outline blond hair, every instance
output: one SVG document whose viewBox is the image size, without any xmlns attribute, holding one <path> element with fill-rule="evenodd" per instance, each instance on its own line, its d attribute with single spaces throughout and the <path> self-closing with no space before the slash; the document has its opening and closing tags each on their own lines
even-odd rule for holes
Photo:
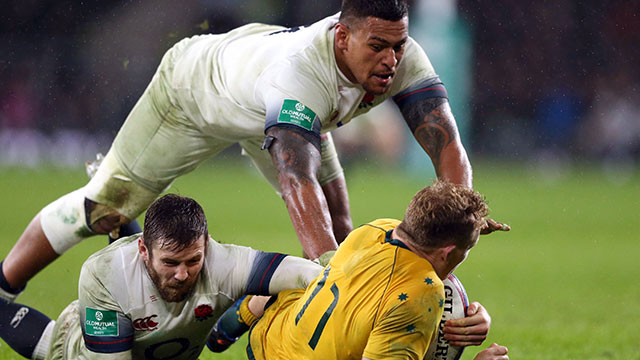
<svg viewBox="0 0 640 360">
<path fill-rule="evenodd" d="M 436 248 L 453 244 L 460 248 L 465 248 L 471 245 L 473 232 L 485 224 L 484 218 L 488 213 L 488 208 L 483 196 L 470 188 L 441 180 L 436 180 L 433 185 L 425 187 L 414 196 L 407 208 L 404 219 L 397 228 L 400 232 L 400 236 L 407 238 L 415 245 L 422 248 Z"/>
</svg>

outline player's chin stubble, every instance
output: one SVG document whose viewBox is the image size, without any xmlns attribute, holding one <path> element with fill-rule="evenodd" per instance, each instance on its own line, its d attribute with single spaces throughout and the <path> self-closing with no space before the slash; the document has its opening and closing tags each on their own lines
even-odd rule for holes
<svg viewBox="0 0 640 360">
<path fill-rule="evenodd" d="M 193 286 L 189 287 L 185 286 L 177 287 L 172 287 L 164 283 L 156 271 L 152 267 L 147 266 L 147 271 L 156 289 L 159 293 L 162 299 L 168 302 L 180 302 L 184 300 L 191 294 L 193 290 Z"/>
</svg>

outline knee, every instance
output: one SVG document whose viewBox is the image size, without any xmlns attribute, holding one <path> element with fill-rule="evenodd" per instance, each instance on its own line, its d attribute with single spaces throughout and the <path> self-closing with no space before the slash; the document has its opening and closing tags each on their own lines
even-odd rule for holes
<svg viewBox="0 0 640 360">
<path fill-rule="evenodd" d="M 87 225 L 92 231 L 98 234 L 108 234 L 117 229 L 122 225 L 130 222 L 131 220 L 114 209 L 106 205 L 97 203 L 89 199 L 85 198 L 84 203 Z"/>
</svg>

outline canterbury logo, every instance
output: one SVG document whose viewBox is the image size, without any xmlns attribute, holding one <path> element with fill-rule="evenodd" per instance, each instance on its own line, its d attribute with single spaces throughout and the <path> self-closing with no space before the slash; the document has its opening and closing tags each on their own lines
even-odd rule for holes
<svg viewBox="0 0 640 360">
<path fill-rule="evenodd" d="M 28 314 L 29 310 L 29 308 L 25 307 L 21 307 L 16 313 L 10 323 L 10 324 L 13 328 L 17 328 L 20 324 L 24 317 Z"/>
<path fill-rule="evenodd" d="M 152 319 L 158 317 L 155 314 L 148 317 L 135 319 L 133 322 L 133 326 L 136 330 L 145 331 L 149 331 L 156 330 L 157 328 L 158 323 L 152 320 Z"/>
</svg>

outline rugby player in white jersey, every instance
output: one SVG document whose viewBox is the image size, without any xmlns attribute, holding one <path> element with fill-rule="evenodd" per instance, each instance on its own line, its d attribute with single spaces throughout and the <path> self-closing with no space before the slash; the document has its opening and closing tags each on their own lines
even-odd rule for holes
<svg viewBox="0 0 640 360">
<path fill-rule="evenodd" d="M 133 220 L 178 177 L 191 171 L 206 159 L 235 143 L 239 144 L 285 201 L 293 226 L 307 256 L 313 260 L 336 247 L 352 229 L 345 179 L 329 132 L 346 124 L 355 116 L 364 113 L 389 98 L 393 98 L 415 138 L 432 160 L 438 177 L 457 184 L 472 187 L 472 171 L 447 99 L 447 93 L 423 50 L 408 34 L 408 9 L 404 0 L 343 0 L 341 12 L 308 26 L 289 28 L 260 24 L 249 24 L 224 34 L 195 36 L 180 41 L 165 54 L 154 77 L 122 126 L 96 174 L 87 185 L 52 202 L 36 215 L 0 266 L 0 296 L 12 301 L 36 273 L 82 239 L 97 234 L 106 234 Z M 509 228 L 489 219 L 484 232 Z"/>
<path fill-rule="evenodd" d="M 28 306 L 0 299 L 0 336 L 16 351 L 29 359 L 197 359 L 203 349 L 215 323 L 222 313 L 244 294 L 276 294 L 281 290 L 306 287 L 322 270 L 321 266 L 308 260 L 276 253 L 267 253 L 240 246 L 219 244 L 209 236 L 203 209 L 192 199 L 170 194 L 164 196 L 152 204 L 145 217 L 144 232 L 121 240 L 94 254 L 83 265 L 79 282 L 79 298 L 67 307 L 55 322 Z"/>
</svg>

